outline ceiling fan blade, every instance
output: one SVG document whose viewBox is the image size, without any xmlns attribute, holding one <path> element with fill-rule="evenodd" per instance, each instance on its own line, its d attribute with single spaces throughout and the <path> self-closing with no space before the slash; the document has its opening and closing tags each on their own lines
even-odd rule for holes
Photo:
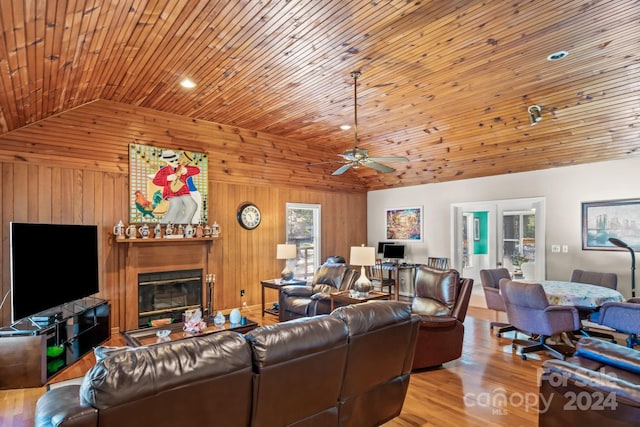
<svg viewBox="0 0 640 427">
<path fill-rule="evenodd" d="M 332 173 L 332 175 L 340 175 L 342 174 L 351 167 L 352 167 L 353 164 L 352 163 L 348 163 L 342 166 Z"/>
<path fill-rule="evenodd" d="M 376 162 L 408 162 L 409 160 L 408 158 L 404 157 L 369 157 L 368 160 Z"/>
<path fill-rule="evenodd" d="M 335 161 L 320 162 L 312 163 L 306 163 L 305 166 L 311 166 L 327 164 L 344 163 L 342 160 L 337 160 Z"/>
<path fill-rule="evenodd" d="M 367 162 L 362 162 L 362 165 L 372 168 L 384 173 L 394 172 L 396 170 L 395 169 L 379 163 L 373 162 L 370 158 Z"/>
</svg>

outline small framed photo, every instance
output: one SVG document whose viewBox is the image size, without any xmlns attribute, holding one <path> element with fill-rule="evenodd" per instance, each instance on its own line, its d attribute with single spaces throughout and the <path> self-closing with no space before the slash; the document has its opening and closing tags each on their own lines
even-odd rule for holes
<svg viewBox="0 0 640 427">
<path fill-rule="evenodd" d="M 411 207 L 407 208 L 403 208 L 387 209 L 385 217 L 385 239 L 395 241 L 406 241 L 411 242 L 422 241 L 423 235 L 423 214 L 422 207 Z"/>
<path fill-rule="evenodd" d="M 640 251 L 640 199 L 625 199 L 618 200 L 587 202 L 582 202 L 582 250 L 627 250 L 612 243 L 609 239 L 613 238 L 623 242 L 631 248 Z"/>
</svg>

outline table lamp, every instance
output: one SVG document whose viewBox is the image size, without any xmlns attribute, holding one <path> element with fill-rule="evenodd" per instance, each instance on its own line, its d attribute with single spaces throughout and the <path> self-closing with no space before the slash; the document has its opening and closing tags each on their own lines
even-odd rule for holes
<svg viewBox="0 0 640 427">
<path fill-rule="evenodd" d="M 365 247 L 364 244 L 358 247 L 351 247 L 350 254 L 350 264 L 355 265 L 361 265 L 361 273 L 354 285 L 354 289 L 362 296 L 367 296 L 372 287 L 371 281 L 366 277 L 365 266 L 371 266 L 375 265 L 375 247 Z"/>
<path fill-rule="evenodd" d="M 607 240 L 618 247 L 628 249 L 631 255 L 631 287 L 632 297 L 635 297 L 635 256 L 634 249 L 624 242 L 616 238 L 612 237 Z"/>
<path fill-rule="evenodd" d="M 297 248 L 295 244 L 277 244 L 277 250 L 276 259 L 285 259 L 285 266 L 281 273 L 282 280 L 287 281 L 293 279 L 294 274 L 289 268 L 288 264 L 288 260 L 297 258 Z"/>
</svg>

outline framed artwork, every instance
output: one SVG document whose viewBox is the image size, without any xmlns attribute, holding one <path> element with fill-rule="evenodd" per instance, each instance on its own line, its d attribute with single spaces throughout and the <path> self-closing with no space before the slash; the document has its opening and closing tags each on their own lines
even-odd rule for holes
<svg viewBox="0 0 640 427">
<path fill-rule="evenodd" d="M 423 223 L 422 207 L 410 207 L 412 208 L 387 209 L 385 217 L 385 235 L 387 240 L 406 241 L 422 241 L 422 221 Z"/>
<path fill-rule="evenodd" d="M 640 199 L 619 200 L 588 202 L 582 202 L 582 250 L 628 250 L 612 244 L 608 239 L 613 238 L 619 239 L 635 250 L 640 250 Z"/>
<path fill-rule="evenodd" d="M 130 214 L 129 223 L 195 224 L 208 222 L 208 163 L 207 154 L 188 151 L 134 144 L 129 144 L 129 152 Z"/>
<path fill-rule="evenodd" d="M 473 237 L 474 235 L 474 241 L 479 241 L 480 239 L 480 218 L 474 218 L 473 224 L 474 226 L 474 232 Z"/>
</svg>

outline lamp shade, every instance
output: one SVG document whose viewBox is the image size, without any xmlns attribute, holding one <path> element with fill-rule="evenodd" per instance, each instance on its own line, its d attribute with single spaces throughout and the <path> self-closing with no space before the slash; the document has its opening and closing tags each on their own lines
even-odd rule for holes
<svg viewBox="0 0 640 427">
<path fill-rule="evenodd" d="M 295 244 L 277 244 L 277 248 L 276 259 L 293 259 L 297 258 L 297 249 Z"/>
<path fill-rule="evenodd" d="M 363 245 L 356 247 L 351 247 L 350 256 L 350 264 L 355 265 L 366 266 L 370 266 L 375 265 L 375 247 L 366 247 Z"/>
</svg>

